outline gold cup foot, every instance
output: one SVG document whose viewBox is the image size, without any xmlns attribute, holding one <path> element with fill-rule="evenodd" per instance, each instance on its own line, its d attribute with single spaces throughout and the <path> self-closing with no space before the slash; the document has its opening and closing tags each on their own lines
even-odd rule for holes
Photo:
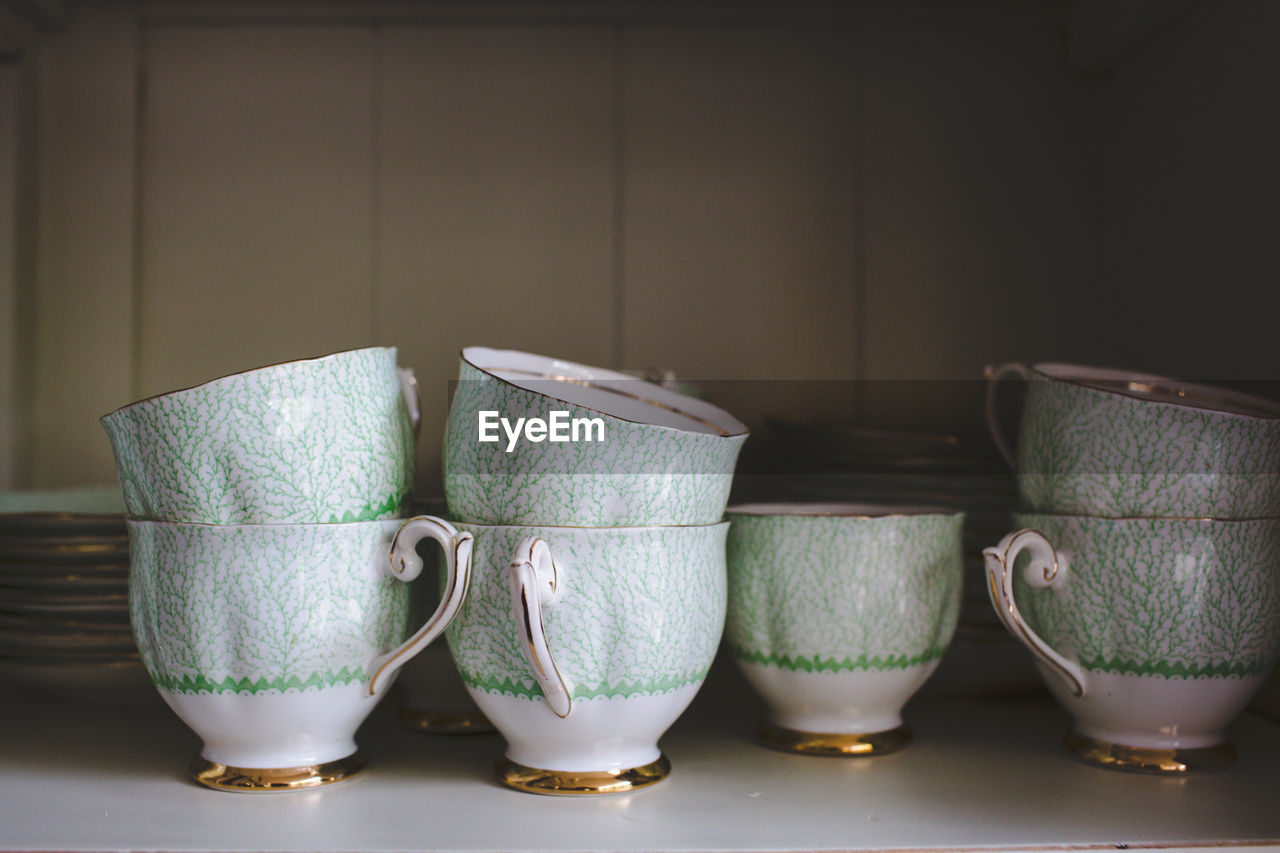
<svg viewBox="0 0 1280 853">
<path fill-rule="evenodd" d="M 760 723 L 757 732 L 759 741 L 766 746 L 779 750 L 804 754 L 835 757 L 862 757 L 880 755 L 895 751 L 903 747 L 912 736 L 905 724 L 886 731 L 858 734 L 819 733 L 794 730 L 766 721 Z"/>
<path fill-rule="evenodd" d="M 1236 750 L 1230 743 L 1224 742 L 1215 746 L 1185 749 L 1167 749 L 1136 747 L 1106 742 L 1085 736 L 1072 731 L 1065 736 L 1063 743 L 1075 758 L 1089 765 L 1127 772 L 1154 775 L 1183 775 L 1221 770 L 1233 763 L 1236 757 Z"/>
<path fill-rule="evenodd" d="M 489 734 L 495 732 L 494 727 L 480 711 L 470 712 L 437 712 L 404 708 L 398 711 L 399 722 L 406 728 L 414 731 L 432 734 Z"/>
<path fill-rule="evenodd" d="M 198 756 L 192 761 L 190 769 L 196 781 L 208 787 L 220 790 L 249 793 L 278 792 L 314 789 L 350 778 L 365 766 L 366 758 L 362 751 L 358 751 L 348 756 L 331 762 L 296 767 L 256 769 L 227 766 Z"/>
<path fill-rule="evenodd" d="M 670 763 L 664 753 L 656 761 L 642 766 L 618 771 L 579 772 L 544 770 L 520 765 L 503 757 L 494 766 L 500 781 L 517 790 L 538 794 L 564 796 L 594 795 L 626 793 L 650 786 L 666 778 L 670 772 Z"/>
</svg>

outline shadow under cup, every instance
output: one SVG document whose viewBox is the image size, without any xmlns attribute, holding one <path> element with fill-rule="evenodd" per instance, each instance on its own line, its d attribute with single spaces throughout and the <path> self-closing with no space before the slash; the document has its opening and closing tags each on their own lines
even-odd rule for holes
<svg viewBox="0 0 1280 853">
<path fill-rule="evenodd" d="M 738 665 L 769 706 L 769 718 L 758 731 L 764 745 L 808 754 L 853 756 L 879 754 L 901 747 L 910 736 L 901 718 L 902 707 L 935 670 L 954 633 L 960 609 L 963 568 L 962 539 L 963 514 L 936 510 L 837 504 L 754 504 L 729 507 L 731 526 L 728 542 L 729 600 L 726 636 Z"/>
</svg>

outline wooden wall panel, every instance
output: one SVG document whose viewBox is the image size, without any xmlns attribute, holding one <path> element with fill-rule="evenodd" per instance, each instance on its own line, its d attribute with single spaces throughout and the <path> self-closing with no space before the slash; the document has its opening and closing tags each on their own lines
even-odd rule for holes
<svg viewBox="0 0 1280 853">
<path fill-rule="evenodd" d="M 137 32 L 132 3 L 112 2 L 81 7 L 68 27 L 42 40 L 32 56 L 38 81 L 36 270 L 34 292 L 26 295 L 32 313 L 19 321 L 31 326 L 20 333 L 29 349 L 30 411 L 29 445 L 20 462 L 28 467 L 22 485 L 56 486 L 115 481 L 114 463 L 97 417 L 130 400 L 133 324 L 136 78 Z"/>
<path fill-rule="evenodd" d="M 1210 380 L 1280 379 L 1280 352 L 1275 343 L 1275 317 L 1280 314 L 1280 289 L 1276 283 L 1276 200 L 1280 195 L 1280 116 L 1275 105 L 1280 79 L 1273 34 L 1280 28 L 1280 5 L 1265 3 L 1200 4 L 1160 40 L 1121 68 L 1100 92 L 1105 153 L 1099 218 L 1104 228 L 1102 277 L 1108 297 L 1106 333 L 1118 365 Z"/>
<path fill-rule="evenodd" d="M 620 361 L 632 367 L 661 366 L 693 380 L 788 380 L 851 379 L 857 375 L 856 350 L 854 115 L 851 30 L 816 27 L 694 27 L 628 27 L 623 41 L 623 318 Z M 812 413 L 838 402 L 806 394 L 803 382 L 721 387 L 719 400 L 749 421 L 806 407 Z"/>
<path fill-rule="evenodd" d="M 258 365 L 371 344 L 373 340 L 373 36 L 369 27 L 304 26 L 151 27 L 145 32 L 146 94 L 141 159 L 142 205 L 138 311 L 137 393 L 145 396 Z"/>
<path fill-rule="evenodd" d="M 458 350 L 471 344 L 527 350 L 600 365 L 612 362 L 615 321 L 614 187 L 615 183 L 614 34 L 608 27 L 390 27 L 383 32 L 379 96 L 378 285 L 374 318 L 381 338 L 400 346 L 402 362 L 416 368 L 425 403 L 420 447 L 419 491 L 439 494 L 439 451 L 451 382 L 457 378 Z"/>
</svg>

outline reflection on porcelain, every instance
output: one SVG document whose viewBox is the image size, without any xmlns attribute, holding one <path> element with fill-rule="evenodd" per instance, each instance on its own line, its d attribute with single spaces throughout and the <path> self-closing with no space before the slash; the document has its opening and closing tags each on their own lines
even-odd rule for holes
<svg viewBox="0 0 1280 853">
<path fill-rule="evenodd" d="M 738 665 L 769 706 L 770 719 L 760 733 L 766 745 L 814 754 L 867 755 L 896 749 L 907 739 L 900 710 L 935 670 L 955 630 L 959 612 L 963 565 L 960 540 L 964 514 L 936 510 L 837 504 L 751 504 L 728 508 L 731 527 L 728 539 L 729 603 L 726 635 Z"/>
<path fill-rule="evenodd" d="M 495 526 L 457 523 L 458 529 L 472 533 L 476 541 L 471 587 L 461 611 L 449 628 L 449 646 L 473 701 L 507 740 L 506 762 L 499 771 L 502 781 L 521 790 L 558 794 L 612 793 L 649 785 L 663 778 L 666 766 L 656 742 L 696 695 L 712 662 L 722 633 L 725 610 L 725 535 L 729 525 L 581 529 L 543 526 Z"/>
<path fill-rule="evenodd" d="M 1280 515 L 1280 403 L 1241 393 L 1141 373 L 1061 364 L 1037 364 L 1030 368 L 1013 362 L 988 371 L 987 419 L 996 444 L 1017 473 L 1021 497 L 1033 510 L 1114 517 L 1251 518 Z M 995 416 L 995 390 L 1002 377 L 1019 376 L 1028 382 L 1015 455 L 999 432 Z"/>
<path fill-rule="evenodd" d="M 358 768 L 354 733 L 393 681 L 398 667 L 438 636 L 457 612 L 469 581 L 471 536 L 436 518 L 419 517 L 403 523 L 397 520 L 325 525 L 205 525 L 128 521 L 133 550 L 130 580 L 130 604 L 134 633 L 145 667 L 165 701 L 204 741 L 200 759 L 192 768 L 198 779 L 215 787 L 239 790 L 277 790 L 281 767 L 297 771 L 291 787 L 305 787 L 336 780 L 318 768 L 340 762 L 344 777 Z M 447 591 L 435 613 L 408 639 L 408 586 L 422 568 L 414 546 L 428 536 L 444 548 Z M 275 780 L 270 786 L 250 784 L 258 776 Z"/>
<path fill-rule="evenodd" d="M 139 519 L 226 524 L 351 522 L 401 517 L 407 510 L 414 472 L 413 382 L 397 369 L 395 348 L 368 348 L 270 366 L 220 378 L 199 386 L 141 400 L 100 419 L 111 441 L 128 514 Z"/>
<path fill-rule="evenodd" d="M 1023 527 L 984 552 L 992 603 L 1007 628 L 1032 651 L 1049 689 L 1076 721 L 1068 743 L 1077 755 L 1105 767 L 1146 772 L 1179 772 L 1223 766 L 1225 727 L 1244 709 L 1280 656 L 1280 520 L 1108 519 L 1065 515 L 1019 514 L 1014 522 Z M 1149 751 L 1211 750 L 1190 761 L 1153 761 Z"/>
<path fill-rule="evenodd" d="M 478 523 L 577 526 L 637 526 L 717 523 L 728 499 L 734 466 L 748 432 L 744 424 L 710 403 L 620 373 L 525 353 L 470 347 L 463 351 L 459 378 L 447 424 L 444 461 L 445 488 L 451 517 Z M 600 420 L 599 430 L 583 430 L 576 440 L 509 438 L 498 429 L 498 441 L 480 441 L 480 413 L 491 412 L 515 424 L 520 418 L 549 420 L 554 412 L 564 412 L 568 422 Z"/>
</svg>

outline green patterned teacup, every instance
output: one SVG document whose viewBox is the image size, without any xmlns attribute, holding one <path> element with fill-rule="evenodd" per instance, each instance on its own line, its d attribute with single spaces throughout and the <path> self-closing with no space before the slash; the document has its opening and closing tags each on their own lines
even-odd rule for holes
<svg viewBox="0 0 1280 853">
<path fill-rule="evenodd" d="M 731 527 L 728 539 L 729 603 L 726 637 L 741 670 L 770 707 L 770 719 L 760 725 L 759 736 L 766 745 L 807 753 L 834 755 L 869 755 L 900 747 L 909 736 L 902 722 L 901 708 L 935 670 L 953 635 L 959 615 L 962 581 L 962 514 L 940 510 L 835 504 L 748 504 L 727 509 Z"/>
<path fill-rule="evenodd" d="M 1014 521 L 1021 529 L 984 551 L 993 605 L 1006 627 L 1034 653 L 1036 662 L 1053 694 L 1076 720 L 1066 745 L 1082 760 L 1118 769 L 1177 773 L 1223 766 L 1235 756 L 1223 733 L 1262 684 L 1280 653 L 1280 520 L 1116 519 L 1064 515 L 1018 514 Z"/>
<path fill-rule="evenodd" d="M 459 380 L 450 409 L 444 448 L 445 490 L 451 517 L 477 523 L 582 526 L 632 526 L 710 524 L 720 521 L 729 493 L 735 464 L 748 429 L 728 413 L 708 403 L 617 372 L 520 352 L 471 347 L 463 350 Z M 548 427 L 531 433 L 517 431 L 514 425 L 539 421 Z M 554 418 L 560 418 L 562 441 L 554 432 Z"/>
<path fill-rule="evenodd" d="M 164 700 L 203 740 L 203 750 L 191 767 L 196 779 L 211 787 L 246 791 L 308 788 L 348 776 L 364 764 L 354 742 L 355 731 L 385 692 L 401 665 L 432 641 L 457 613 L 469 581 L 471 536 L 436 518 L 420 517 L 412 520 L 302 525 L 208 525 L 128 520 L 131 544 L 130 605 L 134 634 L 144 665 Z M 422 570 L 414 546 L 428 536 L 444 548 L 442 604 L 408 640 L 408 582 Z"/>
<path fill-rule="evenodd" d="M 113 447 L 119 479 L 130 516 L 141 519 L 225 524 L 242 523 L 329 523 L 397 518 L 405 514 L 414 477 L 414 437 L 411 413 L 417 407 L 396 365 L 395 348 L 368 348 L 280 364 L 223 377 L 195 387 L 145 399 L 108 414 L 100 419 Z"/>
<path fill-rule="evenodd" d="M 670 767 L 656 745 L 660 736 L 685 709 L 702 684 L 719 645 L 725 614 L 725 524 L 680 527 L 574 528 L 540 526 L 489 526 L 454 522 L 476 539 L 472 579 L 465 605 L 448 630 L 449 645 L 464 683 L 476 704 L 508 742 L 506 757 L 498 767 L 501 781 L 520 790 L 551 794 L 609 793 L 630 790 L 664 779 Z"/>
<path fill-rule="evenodd" d="M 1027 367 L 1016 362 L 988 371 L 987 420 L 997 445 L 1017 474 L 1021 498 L 1037 511 L 1113 517 L 1242 518 L 1280 516 L 1280 403 L 1251 395 L 1129 371 L 1046 363 Z M 995 418 L 995 387 L 1006 375 L 1016 375 L 1028 381 L 1015 456 L 1001 436 Z"/>
</svg>

